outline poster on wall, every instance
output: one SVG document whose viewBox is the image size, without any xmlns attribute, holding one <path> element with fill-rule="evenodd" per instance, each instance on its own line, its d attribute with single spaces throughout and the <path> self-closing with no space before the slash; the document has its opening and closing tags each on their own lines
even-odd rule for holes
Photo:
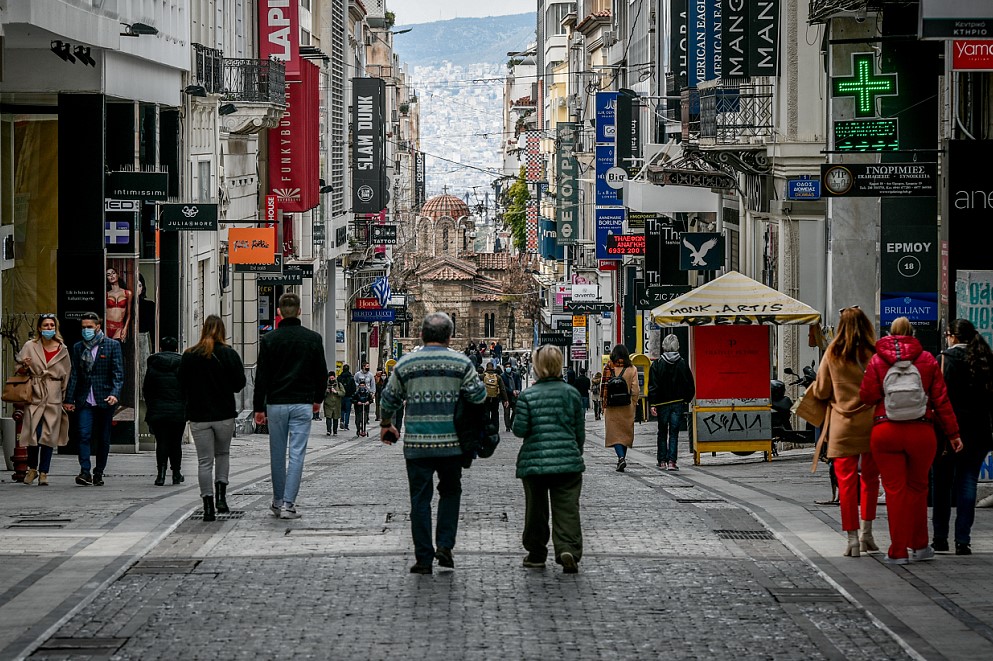
<svg viewBox="0 0 993 661">
<path fill-rule="evenodd" d="M 123 357 L 124 382 L 114 420 L 112 444 L 134 445 L 137 419 L 138 368 L 144 361 L 140 359 L 142 350 L 148 356 L 149 346 L 141 347 L 137 286 L 139 282 L 138 260 L 131 258 L 116 258 L 108 257 L 106 261 L 104 302 L 101 310 L 104 321 L 102 329 L 106 337 L 120 343 Z"/>
</svg>

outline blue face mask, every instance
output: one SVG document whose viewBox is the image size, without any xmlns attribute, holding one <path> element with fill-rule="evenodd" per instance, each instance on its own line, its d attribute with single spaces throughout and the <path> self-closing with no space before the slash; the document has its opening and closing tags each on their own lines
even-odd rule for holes
<svg viewBox="0 0 993 661">
<path fill-rule="evenodd" d="M 41 333 L 42 337 L 49 340 L 54 338 L 57 332 L 53 329 L 50 330 L 42 330 Z"/>
<path fill-rule="evenodd" d="M 91 328 L 82 328 L 82 336 L 84 340 L 89 341 L 95 337 L 96 333 L 95 329 Z"/>
</svg>

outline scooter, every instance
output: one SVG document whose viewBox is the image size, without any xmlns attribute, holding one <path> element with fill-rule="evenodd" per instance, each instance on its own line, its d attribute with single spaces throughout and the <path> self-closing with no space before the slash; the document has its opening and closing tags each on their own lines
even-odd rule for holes
<svg viewBox="0 0 993 661">
<path fill-rule="evenodd" d="M 791 416 L 794 402 L 786 393 L 786 386 L 799 385 L 806 389 L 816 380 L 816 373 L 812 365 L 802 368 L 802 375 L 798 375 L 791 367 L 784 368 L 784 373 L 794 378 L 789 384 L 777 379 L 770 380 L 771 405 L 772 411 L 771 419 L 773 441 L 772 446 L 774 456 L 778 456 L 779 443 L 786 442 L 797 444 L 812 444 L 816 442 L 814 427 L 808 422 L 803 430 L 794 430 L 791 423 Z"/>
</svg>

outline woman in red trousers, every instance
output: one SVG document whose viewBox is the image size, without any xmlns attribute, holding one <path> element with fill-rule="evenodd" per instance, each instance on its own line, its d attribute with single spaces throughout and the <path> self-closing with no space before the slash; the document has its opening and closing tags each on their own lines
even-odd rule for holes
<svg viewBox="0 0 993 661">
<path fill-rule="evenodd" d="M 872 532 L 872 523 L 875 518 L 879 488 L 879 472 L 870 449 L 870 437 L 873 425 L 873 407 L 861 403 L 860 388 L 866 368 L 875 351 L 875 332 L 869 319 L 857 306 L 841 310 L 834 339 L 828 347 L 820 366 L 816 380 L 806 394 L 825 403 L 827 408 L 824 425 L 819 444 L 827 443 L 827 456 L 832 462 L 837 477 L 842 526 L 848 537 L 844 556 L 859 557 L 861 551 L 878 551 Z M 859 539 L 860 515 L 862 535 Z"/>
<path fill-rule="evenodd" d="M 956 453 L 963 448 L 956 419 L 947 395 L 946 386 L 936 358 L 922 349 L 920 342 L 913 336 L 913 328 L 907 317 L 900 317 L 891 324 L 889 336 L 880 339 L 876 344 L 877 353 L 870 361 L 860 391 L 862 402 L 875 406 L 874 423 L 871 438 L 871 449 L 880 472 L 885 490 L 891 542 L 888 553 L 888 560 L 894 564 L 931 560 L 935 553 L 928 543 L 927 500 L 929 470 L 936 454 L 935 424 L 939 425 Z M 883 384 L 891 367 L 899 361 L 910 361 L 919 373 L 926 400 L 921 417 L 909 420 L 892 420 L 888 417 Z M 904 409 L 909 398 L 904 397 L 899 400 Z"/>
</svg>

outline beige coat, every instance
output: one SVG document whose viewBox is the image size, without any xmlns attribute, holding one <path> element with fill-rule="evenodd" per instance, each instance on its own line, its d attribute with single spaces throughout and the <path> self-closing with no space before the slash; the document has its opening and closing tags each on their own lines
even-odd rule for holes
<svg viewBox="0 0 993 661">
<path fill-rule="evenodd" d="M 625 369 L 623 376 L 628 383 L 629 391 L 631 395 L 631 405 L 623 407 L 606 407 L 606 400 L 603 400 L 603 417 L 605 421 L 605 446 L 610 447 L 617 444 L 632 448 L 634 437 L 634 424 L 636 407 L 640 397 L 640 389 L 636 368 L 632 366 Z M 615 366 L 615 373 L 620 374 L 622 367 Z M 605 384 L 609 377 L 605 374 L 601 383 Z"/>
<path fill-rule="evenodd" d="M 40 444 L 35 432 L 40 421 L 42 425 L 40 443 L 53 448 L 66 445 L 68 438 L 69 423 L 67 414 L 62 408 L 71 368 L 71 362 L 68 350 L 64 344 L 60 345 L 58 353 L 47 364 L 41 342 L 37 340 L 30 340 L 24 346 L 16 358 L 21 363 L 26 356 L 31 358 L 30 372 L 32 377 L 34 403 L 25 408 L 20 437 L 21 444 L 33 446 Z"/>
<path fill-rule="evenodd" d="M 814 383 L 810 387 L 807 393 L 828 404 L 828 409 L 818 446 L 827 442 L 827 458 L 859 455 L 870 451 L 870 438 L 873 425 L 873 408 L 862 404 L 859 392 L 865 370 L 861 364 L 836 359 L 829 354 L 825 354 Z M 815 452 L 815 466 L 819 452 Z"/>
</svg>

